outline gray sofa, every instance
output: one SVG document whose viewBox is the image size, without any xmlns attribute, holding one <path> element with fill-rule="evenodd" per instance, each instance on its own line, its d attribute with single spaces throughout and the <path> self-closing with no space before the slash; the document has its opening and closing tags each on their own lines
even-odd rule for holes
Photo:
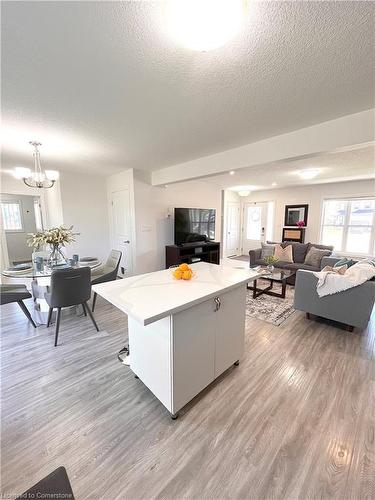
<svg viewBox="0 0 375 500">
<path fill-rule="evenodd" d="M 305 312 L 309 319 L 311 314 L 346 324 L 348 330 L 352 331 L 355 326 L 361 329 L 366 328 L 371 315 L 375 300 L 375 280 L 368 281 L 361 285 L 339 293 L 320 298 L 319 297 L 316 290 L 318 278 L 311 271 L 303 270 L 298 270 L 296 277 L 294 303 L 294 308 Z M 332 257 L 323 257 L 324 265 L 333 265 L 340 259 Z"/>
<path fill-rule="evenodd" d="M 279 261 L 275 264 L 275 268 L 291 270 L 298 271 L 296 270 L 302 269 L 310 271 L 320 271 L 326 264 L 325 257 L 323 257 L 320 267 L 313 267 L 313 266 L 304 264 L 304 261 L 309 249 L 313 247 L 326 250 L 332 252 L 333 250 L 333 246 L 328 246 L 311 243 L 304 244 L 296 242 L 284 242 L 279 244 L 284 247 L 288 245 L 292 245 L 293 251 L 293 263 Z M 249 251 L 250 267 L 261 265 L 265 266 L 267 264 L 261 258 L 262 248 Z M 288 284 L 294 284 L 295 280 L 295 276 L 293 276 L 287 280 Z M 270 244 L 275 244 L 275 242 L 266 242 Z"/>
</svg>

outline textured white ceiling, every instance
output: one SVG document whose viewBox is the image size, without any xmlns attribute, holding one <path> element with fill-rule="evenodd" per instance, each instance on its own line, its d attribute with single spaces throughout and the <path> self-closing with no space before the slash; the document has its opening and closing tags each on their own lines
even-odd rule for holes
<svg viewBox="0 0 375 500">
<path fill-rule="evenodd" d="M 375 179 L 375 145 L 368 146 L 348 151 L 323 154 L 301 159 L 247 168 L 236 171 L 234 175 L 228 173 L 204 178 L 203 181 L 217 186 L 224 189 L 232 188 L 238 186 L 248 186 L 250 191 L 282 188 L 284 187 L 365 179 Z M 302 180 L 297 172 L 307 169 L 316 169 L 320 172 L 313 180 Z M 278 186 L 271 186 L 276 182 Z"/>
<path fill-rule="evenodd" d="M 2 2 L 2 106 L 4 131 L 3 162 L 6 167 L 30 161 L 29 139 L 37 138 L 43 142 L 42 157 L 47 168 L 51 168 L 110 173 L 129 167 L 153 170 L 249 143 L 253 141 L 370 108 L 374 106 L 374 2 L 249 2 L 249 12 L 242 32 L 224 47 L 204 54 L 184 49 L 168 38 L 163 25 L 163 4 L 156 2 L 13 2 Z"/>
</svg>

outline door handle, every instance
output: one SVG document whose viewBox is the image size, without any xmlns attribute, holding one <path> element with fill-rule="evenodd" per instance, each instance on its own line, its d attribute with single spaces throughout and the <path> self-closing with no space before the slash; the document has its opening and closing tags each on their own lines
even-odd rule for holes
<svg viewBox="0 0 375 500">
<path fill-rule="evenodd" d="M 130 244 L 130 241 L 128 240 L 127 240 L 122 243 L 129 244 Z"/>
<path fill-rule="evenodd" d="M 219 308 L 218 306 L 219 310 L 221 307 L 221 302 L 220 298 L 217 298 Z"/>
</svg>

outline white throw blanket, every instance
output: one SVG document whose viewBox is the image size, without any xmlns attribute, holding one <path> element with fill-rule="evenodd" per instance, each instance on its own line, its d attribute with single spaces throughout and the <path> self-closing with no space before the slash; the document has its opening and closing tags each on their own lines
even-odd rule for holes
<svg viewBox="0 0 375 500">
<path fill-rule="evenodd" d="M 317 292 L 320 297 L 341 292 L 360 285 L 374 277 L 375 277 L 375 262 L 370 259 L 363 259 L 347 269 L 345 274 L 334 273 L 325 271 L 316 272 L 312 273 L 318 278 L 317 288 Z"/>
</svg>

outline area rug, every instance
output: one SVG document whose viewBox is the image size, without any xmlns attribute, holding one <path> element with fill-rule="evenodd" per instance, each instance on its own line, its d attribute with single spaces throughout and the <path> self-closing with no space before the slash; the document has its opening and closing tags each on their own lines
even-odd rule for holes
<svg viewBox="0 0 375 500">
<path fill-rule="evenodd" d="M 230 256 L 227 258 L 234 260 L 244 261 L 249 262 L 249 256 L 247 255 L 244 255 L 240 256 Z"/>
<path fill-rule="evenodd" d="M 289 316 L 295 312 L 293 307 L 294 293 L 294 288 L 287 285 L 286 295 L 285 299 L 275 297 L 263 294 L 253 300 L 252 296 L 253 292 L 249 290 L 246 299 L 246 317 L 254 317 L 258 319 L 272 324 L 279 327 Z M 266 287 L 269 283 L 264 280 L 259 280 L 257 285 L 261 288 Z M 272 290 L 278 293 L 281 291 L 281 285 L 275 282 Z"/>
</svg>

